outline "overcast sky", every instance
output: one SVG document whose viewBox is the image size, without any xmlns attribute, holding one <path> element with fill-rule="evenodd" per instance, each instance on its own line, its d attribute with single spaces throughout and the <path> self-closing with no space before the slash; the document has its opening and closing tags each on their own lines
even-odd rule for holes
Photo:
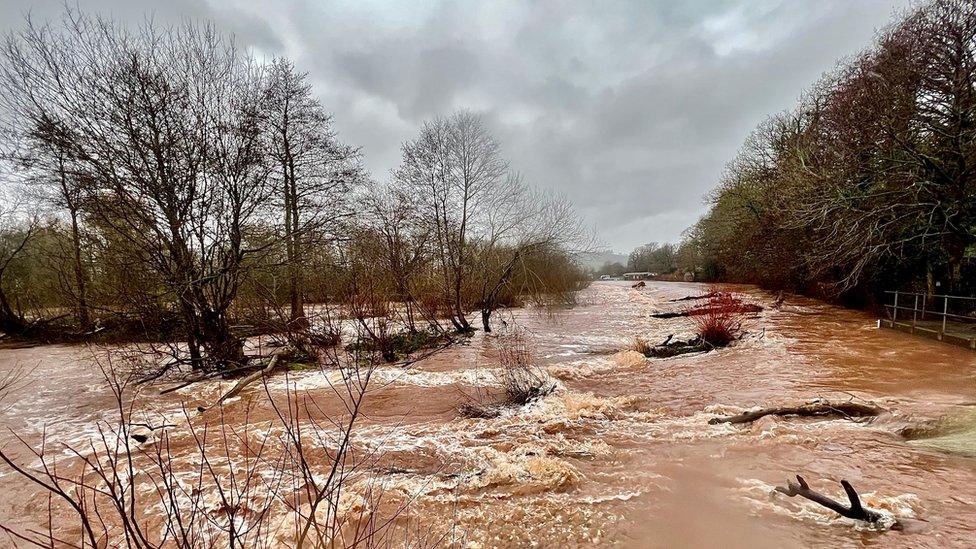
<svg viewBox="0 0 976 549">
<path fill-rule="evenodd" d="M 137 24 L 149 13 L 159 22 L 208 19 L 260 55 L 286 55 L 309 74 L 319 96 L 332 114 L 342 140 L 363 148 L 372 177 L 385 181 L 400 159 L 399 143 L 414 136 L 422 120 L 463 108 L 482 113 L 500 139 L 511 162 L 531 183 L 566 193 L 606 245 L 623 252 L 648 241 L 673 241 L 706 210 L 703 195 L 715 186 L 723 168 L 751 129 L 767 115 L 792 106 L 802 91 L 839 60 L 868 46 L 875 31 L 908 3 L 904 0 L 682 0 L 598 2 L 447 1 L 441 2 L 202 0 L 79 0 L 80 8 Z M 63 0 L 0 0 L 0 31 L 18 27 L 28 11 L 41 20 L 58 16 Z"/>
</svg>

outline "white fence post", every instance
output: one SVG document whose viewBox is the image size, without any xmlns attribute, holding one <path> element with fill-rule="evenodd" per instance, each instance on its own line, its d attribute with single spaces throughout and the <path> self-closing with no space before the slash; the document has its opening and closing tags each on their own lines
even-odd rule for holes
<svg viewBox="0 0 976 549">
<path fill-rule="evenodd" d="M 918 313 L 918 294 L 915 294 L 914 299 L 913 311 L 912 330 L 914 334 L 916 325 Z"/>
</svg>

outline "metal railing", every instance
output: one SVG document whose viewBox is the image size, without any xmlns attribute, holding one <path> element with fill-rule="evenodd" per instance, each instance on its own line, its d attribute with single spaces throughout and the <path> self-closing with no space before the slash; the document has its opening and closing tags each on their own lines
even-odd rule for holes
<svg viewBox="0 0 976 549">
<path fill-rule="evenodd" d="M 911 327 L 913 332 L 918 329 L 937 333 L 940 341 L 945 334 L 956 335 L 968 340 L 976 339 L 976 298 L 972 297 L 892 291 L 884 293 L 893 297 L 891 303 L 884 303 L 889 322 L 893 325 Z"/>
</svg>

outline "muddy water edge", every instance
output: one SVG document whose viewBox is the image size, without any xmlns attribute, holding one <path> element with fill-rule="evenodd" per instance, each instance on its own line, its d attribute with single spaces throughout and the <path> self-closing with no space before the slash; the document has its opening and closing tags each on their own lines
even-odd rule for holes
<svg viewBox="0 0 976 549">
<path fill-rule="evenodd" d="M 620 282 L 598 282 L 582 292 L 577 306 L 550 314 L 518 309 L 498 316 L 523 331 L 534 358 L 559 383 L 556 393 L 491 419 L 460 418 L 456 407 L 469 396 L 497 392 L 498 336 L 478 333 L 469 341 L 404 368 L 380 368 L 354 441 L 358 447 L 380 454 L 373 471 L 392 498 L 410 502 L 403 516 L 434 529 L 453 531 L 455 538 L 472 547 L 576 546 L 667 547 L 811 547 L 816 546 L 971 547 L 976 539 L 976 445 L 964 435 L 976 401 L 976 353 L 891 331 L 878 330 L 870 316 L 803 298 L 788 299 L 780 309 L 768 308 L 746 320 L 747 337 L 728 349 L 667 359 L 647 359 L 629 349 L 637 335 L 652 341 L 689 336 L 694 326 L 686 319 L 654 319 L 649 313 L 687 306 L 670 300 L 708 291 L 702 284 L 653 282 L 638 290 Z M 44 346 L 0 349 L 0 368 L 31 368 L 31 384 L 17 389 L 5 406 L 0 444 L 15 448 L 14 431 L 36 443 L 44 429 L 52 441 L 78 444 L 91 434 L 96 421 L 111 414 L 112 402 L 85 347 Z M 914 521 L 907 532 L 884 532 L 835 516 L 825 509 L 775 493 L 772 488 L 799 472 L 817 489 L 842 499 L 838 480 L 847 479 L 862 492 L 866 505 Z M 709 425 L 708 419 L 752 407 L 791 403 L 817 398 L 869 400 L 887 411 L 873 421 L 766 419 L 749 426 Z M 4 469 L 0 470 L 0 520 L 24 526 L 45 521 L 46 503 L 33 486 Z M 211 401 L 229 385 L 215 382 L 191 387 L 144 404 L 163 415 Z M 290 373 L 299 390 L 324 402 L 332 396 L 325 371 Z M 265 391 L 254 387 L 223 408 L 231 423 L 251 404 L 251 417 L 260 417 Z M 899 433 L 906 427 L 945 420 L 956 429 L 921 440 L 909 441 Z M 774 298 L 752 287 L 736 287 L 751 301 L 768 306 Z M 14 450 L 14 455 L 30 462 L 29 454 Z M 284 382 L 268 386 L 283 392 Z"/>
</svg>

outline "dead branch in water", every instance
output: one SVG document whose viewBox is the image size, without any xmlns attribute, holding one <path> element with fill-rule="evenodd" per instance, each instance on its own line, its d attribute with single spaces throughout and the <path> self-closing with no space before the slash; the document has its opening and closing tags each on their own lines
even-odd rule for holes
<svg viewBox="0 0 976 549">
<path fill-rule="evenodd" d="M 848 401 L 839 403 L 821 402 L 816 402 L 800 405 L 765 408 L 732 416 L 712 418 L 708 423 L 713 425 L 722 423 L 737 424 L 750 423 L 768 415 L 785 416 L 818 417 L 840 416 L 849 419 L 863 417 L 873 417 L 881 414 L 881 409 L 873 406 Z"/>
<path fill-rule="evenodd" d="M 719 305 L 717 306 L 703 306 L 681 311 L 674 311 L 653 313 L 649 316 L 653 318 L 667 319 L 681 317 L 692 317 L 727 312 L 731 308 L 727 305 Z M 732 309 L 737 313 L 743 314 L 748 313 L 758 313 L 764 310 L 762 306 L 751 303 L 741 303 L 733 306 Z"/>
<path fill-rule="evenodd" d="M 850 505 L 846 506 L 837 501 L 811 489 L 802 476 L 796 475 L 796 482 L 789 480 L 786 487 L 776 486 L 775 490 L 789 497 L 799 496 L 814 502 L 829 509 L 847 518 L 863 521 L 874 524 L 879 523 L 884 517 L 880 513 L 864 507 L 857 492 L 849 482 L 845 480 L 840 481 L 849 499 Z M 891 529 L 898 530 L 902 528 L 901 524 L 896 520 Z"/>
<path fill-rule="evenodd" d="M 690 301 L 695 300 L 709 299 L 721 296 L 721 292 L 710 292 L 710 293 L 694 296 L 686 296 L 670 300 L 670 302 Z"/>
<path fill-rule="evenodd" d="M 245 388 L 252 383 L 269 375 L 276 369 L 282 356 L 292 351 L 291 347 L 284 347 L 275 352 L 265 367 L 248 375 L 237 382 L 232 389 L 220 397 L 212 407 L 216 406 L 220 406 L 227 400 L 236 396 Z M 198 411 L 203 412 L 208 408 L 200 407 Z"/>
<path fill-rule="evenodd" d="M 699 337 L 695 337 L 687 340 L 673 340 L 674 334 L 670 334 L 660 345 L 652 346 L 641 338 L 636 338 L 635 343 L 633 348 L 648 358 L 668 358 L 684 354 L 706 352 L 714 349 L 714 346 L 703 340 Z"/>
</svg>

